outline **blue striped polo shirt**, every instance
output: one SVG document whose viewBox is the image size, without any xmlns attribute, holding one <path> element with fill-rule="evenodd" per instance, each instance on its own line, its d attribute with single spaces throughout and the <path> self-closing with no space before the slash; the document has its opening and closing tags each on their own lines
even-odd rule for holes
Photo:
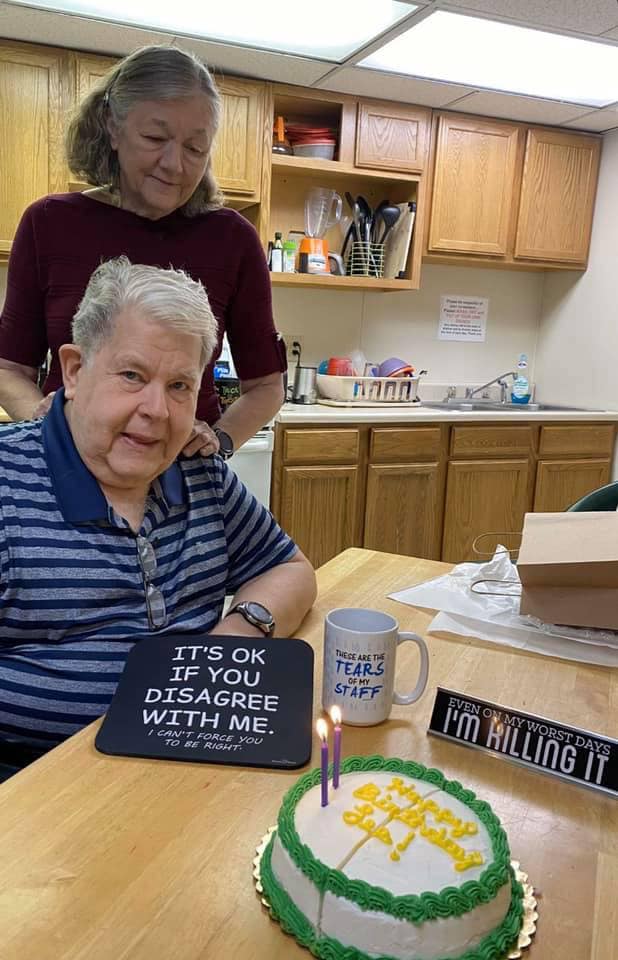
<svg viewBox="0 0 618 960">
<path fill-rule="evenodd" d="M 77 452 L 64 413 L 64 391 L 59 390 L 46 419 L 0 428 L 0 735 L 18 740 L 20 735 L 47 747 L 56 744 L 106 711 L 132 645 L 154 635 L 179 634 L 202 636 L 219 621 L 226 593 L 232 593 L 246 581 L 291 558 L 298 548 L 219 457 L 180 459 L 152 483 L 139 536 L 146 538 L 154 549 L 156 568 L 150 581 L 163 592 L 168 618 L 164 627 L 154 630 L 149 625 L 144 579 L 137 551 L 137 538 L 125 520 L 115 513 Z"/>
</svg>

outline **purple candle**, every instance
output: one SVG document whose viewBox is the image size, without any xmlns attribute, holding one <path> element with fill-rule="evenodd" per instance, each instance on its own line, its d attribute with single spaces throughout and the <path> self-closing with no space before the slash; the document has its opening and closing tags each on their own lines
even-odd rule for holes
<svg viewBox="0 0 618 960">
<path fill-rule="evenodd" d="M 340 708 L 337 706 L 333 706 L 330 711 L 331 719 L 334 725 L 333 771 L 333 789 L 339 788 L 340 765 L 341 753 L 341 736 L 342 738 L 341 723 L 342 717 Z"/>
<path fill-rule="evenodd" d="M 321 739 L 321 806 L 324 807 L 328 805 L 328 747 L 327 736 L 328 728 L 325 720 L 319 719 L 316 725 L 318 735 Z"/>
</svg>

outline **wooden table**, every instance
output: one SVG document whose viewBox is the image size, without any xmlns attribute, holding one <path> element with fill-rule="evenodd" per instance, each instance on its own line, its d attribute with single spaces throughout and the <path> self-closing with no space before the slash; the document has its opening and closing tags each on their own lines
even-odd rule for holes
<svg viewBox="0 0 618 960">
<path fill-rule="evenodd" d="M 94 747 L 95 723 L 0 787 L 0 957 L 4 960 L 250 960 L 305 960 L 310 955 L 282 932 L 261 907 L 253 887 L 251 863 L 257 843 L 274 820 L 283 794 L 299 773 L 103 756 Z M 509 833 L 512 851 L 542 895 L 538 931 L 528 955 L 531 960 L 615 960 L 618 954 L 618 804 L 614 800 L 426 734 L 437 684 L 615 737 L 618 712 L 618 672 L 515 651 L 479 642 L 431 637 L 429 689 L 415 707 L 395 707 L 390 722 L 371 728 L 344 727 L 344 753 L 373 753 L 417 759 L 470 786 L 491 803 Z M 316 713 L 320 697 L 323 618 L 327 610 L 340 606 L 369 606 L 393 613 L 403 628 L 424 632 L 431 615 L 385 598 L 387 594 L 448 570 L 450 565 L 351 548 L 319 570 L 319 601 L 298 632 L 316 648 Z M 415 672 L 415 651 L 403 646 L 399 685 Z"/>
</svg>

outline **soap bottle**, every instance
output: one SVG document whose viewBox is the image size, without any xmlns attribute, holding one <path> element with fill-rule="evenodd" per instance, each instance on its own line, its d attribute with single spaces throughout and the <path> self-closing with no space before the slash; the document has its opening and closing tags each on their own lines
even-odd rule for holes
<svg viewBox="0 0 618 960">
<path fill-rule="evenodd" d="M 528 403 L 530 399 L 530 386 L 527 374 L 527 354 L 521 354 L 518 361 L 517 368 L 518 375 L 514 381 L 512 388 L 511 399 L 513 403 L 524 404 Z"/>
<path fill-rule="evenodd" d="M 271 272 L 283 272 L 284 267 L 283 254 L 282 232 L 276 232 L 273 247 L 271 251 L 270 264 L 270 268 Z"/>
</svg>

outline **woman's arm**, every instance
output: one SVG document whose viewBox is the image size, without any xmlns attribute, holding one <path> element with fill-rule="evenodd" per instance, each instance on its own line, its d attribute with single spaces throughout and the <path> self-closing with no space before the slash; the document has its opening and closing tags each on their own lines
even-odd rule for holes
<svg viewBox="0 0 618 960">
<path fill-rule="evenodd" d="M 36 410 L 43 398 L 43 394 L 36 384 L 38 370 L 34 368 L 0 358 L 0 404 L 14 421 L 33 419 Z"/>
</svg>

